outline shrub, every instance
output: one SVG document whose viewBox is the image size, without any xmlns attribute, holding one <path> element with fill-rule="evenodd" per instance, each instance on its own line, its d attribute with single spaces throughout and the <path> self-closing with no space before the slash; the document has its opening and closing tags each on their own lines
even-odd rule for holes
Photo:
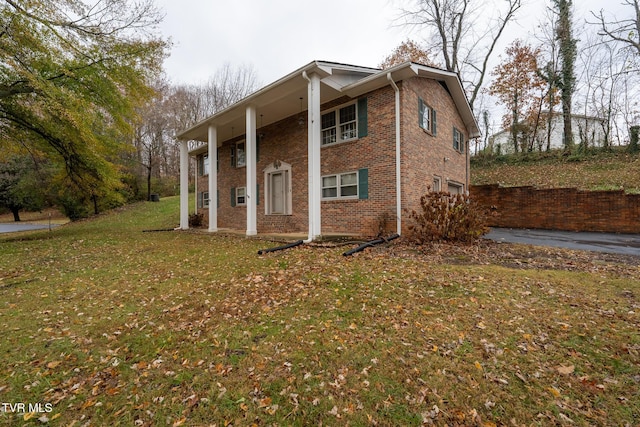
<svg viewBox="0 0 640 427">
<path fill-rule="evenodd" d="M 189 217 L 189 226 L 195 228 L 202 227 L 204 223 L 204 215 L 201 213 L 196 213 L 194 214 L 190 214 Z"/>
<path fill-rule="evenodd" d="M 72 221 L 77 221 L 89 217 L 90 211 L 87 201 L 83 198 L 75 197 L 71 194 L 65 193 L 60 196 L 57 200 L 57 203 L 64 215 Z"/>
<path fill-rule="evenodd" d="M 468 196 L 460 194 L 452 194 L 445 192 L 430 192 L 421 197 L 419 211 L 412 210 L 409 215 L 413 222 L 409 227 L 412 239 L 418 244 L 435 241 L 470 242 L 477 240 L 489 230 L 486 224 L 486 215 L 477 204 L 470 200 Z"/>
</svg>

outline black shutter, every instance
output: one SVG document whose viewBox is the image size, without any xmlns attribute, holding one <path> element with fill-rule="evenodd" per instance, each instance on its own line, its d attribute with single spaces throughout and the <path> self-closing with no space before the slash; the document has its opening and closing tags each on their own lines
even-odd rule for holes
<svg viewBox="0 0 640 427">
<path fill-rule="evenodd" d="M 358 113 L 357 111 L 358 119 L 358 137 L 360 138 L 364 137 L 368 135 L 368 121 L 367 102 L 367 98 L 366 97 L 358 99 L 357 105 Z"/>
</svg>

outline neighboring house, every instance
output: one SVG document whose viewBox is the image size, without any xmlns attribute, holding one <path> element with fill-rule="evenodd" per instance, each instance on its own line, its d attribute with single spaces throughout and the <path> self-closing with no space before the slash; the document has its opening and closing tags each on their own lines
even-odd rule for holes
<svg viewBox="0 0 640 427">
<path fill-rule="evenodd" d="M 225 228 L 246 230 L 246 235 L 281 232 L 306 232 L 310 241 L 326 233 L 345 233 L 366 236 L 375 235 L 386 221 L 386 233 L 407 231 L 407 211 L 418 208 L 420 198 L 429 188 L 454 192 L 468 192 L 469 177 L 468 140 L 480 134 L 457 74 L 409 62 L 384 70 L 320 61 L 314 61 L 182 132 L 177 136 L 181 141 L 181 195 L 180 228 L 188 228 L 189 156 L 197 158 L 196 185 L 197 212 L 204 214 L 210 232 Z"/>
<path fill-rule="evenodd" d="M 564 125 L 563 114 L 560 112 L 554 112 L 551 117 L 549 129 L 547 123 L 548 112 L 543 112 L 539 125 L 534 135 L 527 135 L 527 142 L 520 141 L 519 147 L 519 151 L 529 151 L 527 145 L 530 145 L 532 151 L 543 151 L 547 149 L 547 141 L 550 142 L 549 149 L 560 149 L 564 148 Z M 605 134 L 604 130 L 605 120 L 596 117 L 581 115 L 572 115 L 572 131 L 574 144 L 578 145 L 586 142 L 587 147 L 599 147 L 603 146 L 605 139 Z M 511 129 L 505 129 L 489 137 L 489 144 L 493 149 L 493 153 L 500 154 L 510 154 L 514 152 L 514 146 Z M 530 124 L 529 128 L 534 127 Z"/>
</svg>

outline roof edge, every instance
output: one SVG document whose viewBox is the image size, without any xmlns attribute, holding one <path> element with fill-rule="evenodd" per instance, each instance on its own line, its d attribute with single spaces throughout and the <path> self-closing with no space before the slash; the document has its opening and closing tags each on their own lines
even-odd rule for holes
<svg viewBox="0 0 640 427">
<path fill-rule="evenodd" d="M 314 60 L 277 80 L 261 88 L 242 99 L 234 103 L 206 118 L 196 123 L 190 127 L 176 134 L 176 139 L 181 140 L 190 140 L 189 135 L 201 127 L 215 122 L 215 119 L 240 106 L 250 104 L 252 100 L 256 99 L 265 93 L 294 78 L 301 76 L 303 72 L 318 72 L 323 78 L 333 74 L 335 69 L 339 69 L 352 71 L 367 72 L 374 74 L 379 71 L 379 69 L 332 62 L 319 60 Z"/>
</svg>

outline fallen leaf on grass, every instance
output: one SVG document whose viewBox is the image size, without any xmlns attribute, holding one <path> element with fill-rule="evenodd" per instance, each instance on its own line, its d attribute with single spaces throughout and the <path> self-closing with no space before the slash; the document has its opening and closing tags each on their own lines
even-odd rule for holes
<svg viewBox="0 0 640 427">
<path fill-rule="evenodd" d="M 552 386 L 547 388 L 552 394 L 556 398 L 561 396 L 561 395 L 560 391 L 556 388 Z"/>
<path fill-rule="evenodd" d="M 47 368 L 52 369 L 53 369 L 60 365 L 61 363 L 61 361 L 53 361 L 46 364 Z"/>
<path fill-rule="evenodd" d="M 568 375 L 572 374 L 575 370 L 575 366 L 574 365 L 571 365 L 567 366 L 559 366 L 555 369 L 561 374 L 564 375 Z"/>
</svg>

